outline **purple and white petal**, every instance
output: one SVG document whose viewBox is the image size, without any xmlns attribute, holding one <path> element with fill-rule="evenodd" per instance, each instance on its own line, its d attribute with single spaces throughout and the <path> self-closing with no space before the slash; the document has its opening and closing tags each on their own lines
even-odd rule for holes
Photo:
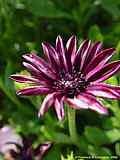
<svg viewBox="0 0 120 160">
<path fill-rule="evenodd" d="M 19 90 L 15 93 L 17 93 L 17 95 L 25 96 L 36 95 L 47 94 L 51 92 L 52 90 L 49 88 L 42 86 L 32 86 L 30 87 L 29 87 Z"/>
<path fill-rule="evenodd" d="M 24 65 L 22 66 L 24 66 L 29 70 L 31 74 L 35 75 L 39 75 L 40 73 L 40 71 L 34 66 L 33 65 L 26 62 L 21 63 Z"/>
<path fill-rule="evenodd" d="M 86 55 L 84 59 L 84 67 L 82 67 L 82 72 L 85 73 L 87 67 L 91 61 L 96 55 L 96 53 L 97 55 L 100 50 L 101 50 L 102 44 L 101 42 L 90 43 L 89 41 L 88 49 L 86 50 L 88 50 Z"/>
<path fill-rule="evenodd" d="M 61 66 L 63 63 L 63 68 L 64 66 L 65 71 L 68 71 L 67 60 L 66 61 L 65 51 L 63 43 L 63 41 L 60 35 L 58 35 L 56 39 L 56 50 L 58 54 L 60 61 Z"/>
<path fill-rule="evenodd" d="M 97 101 L 96 97 L 93 96 L 89 94 L 85 93 L 82 93 L 77 96 L 81 101 L 82 98 L 82 101 L 88 105 L 88 108 L 98 112 L 98 113 L 103 114 L 108 114 L 108 112 L 107 108 L 106 108 L 98 101 Z"/>
<path fill-rule="evenodd" d="M 45 60 L 41 58 L 34 53 L 30 53 L 32 54 L 26 54 L 22 56 L 22 57 L 30 63 L 32 64 L 36 64 L 36 65 L 48 68 L 49 66 L 49 64 L 48 63 L 44 61 Z"/>
<path fill-rule="evenodd" d="M 91 55 L 92 57 L 90 58 L 94 58 L 102 49 L 102 42 L 96 41 L 98 42 L 94 42 L 91 48 Z"/>
<path fill-rule="evenodd" d="M 104 81 L 109 78 L 113 76 L 115 74 L 117 73 L 115 72 L 118 72 L 120 68 L 120 61 L 115 61 L 109 64 L 106 64 L 105 66 L 101 68 L 101 66 L 99 66 L 92 70 L 92 71 L 88 73 L 86 77 L 87 81 L 92 82 L 96 82 L 96 83 Z"/>
<path fill-rule="evenodd" d="M 98 67 L 98 66 L 102 68 L 106 63 L 107 61 L 108 63 L 108 60 L 112 57 L 115 52 L 115 49 L 113 48 L 108 48 L 110 49 L 106 49 L 97 54 L 90 62 L 88 66 L 86 68 L 84 72 L 85 74 L 88 73 L 96 67 Z"/>
<path fill-rule="evenodd" d="M 43 117 L 45 113 L 45 112 L 49 111 L 48 110 L 54 102 L 55 98 L 55 93 L 50 93 L 52 94 L 48 94 L 43 101 L 38 114 L 39 117 Z"/>
<path fill-rule="evenodd" d="M 83 53 L 84 53 L 88 46 L 89 42 L 89 40 L 84 40 L 81 44 L 78 50 L 77 51 L 75 59 L 73 65 L 76 71 L 79 71 L 80 69 L 82 58 Z"/>
<path fill-rule="evenodd" d="M 73 99 L 71 98 L 67 98 L 66 97 L 65 102 L 69 104 L 70 106 L 71 107 L 75 109 L 88 109 L 88 107 L 89 107 L 87 103 L 86 103 L 81 99 L 79 99 L 75 97 Z"/>
<path fill-rule="evenodd" d="M 86 46 L 86 48 L 82 54 L 81 57 L 81 62 L 80 71 L 83 71 L 85 67 L 87 64 L 87 60 L 90 52 L 91 46 L 91 41 L 89 41 Z"/>
<path fill-rule="evenodd" d="M 92 95 L 104 98 L 115 99 L 120 99 L 120 88 L 119 87 L 117 88 L 118 87 L 113 87 L 109 85 L 103 84 L 98 84 L 100 83 L 93 85 L 89 85 L 91 86 L 87 87 L 86 92 L 92 94 Z"/>
<path fill-rule="evenodd" d="M 50 65 L 51 63 L 52 68 L 56 70 L 57 72 L 57 67 L 58 67 L 60 63 L 58 55 L 55 50 L 49 43 L 45 42 L 43 44 L 42 42 L 43 49 L 47 56 L 47 60 L 48 58 Z"/>
<path fill-rule="evenodd" d="M 64 118 L 64 97 L 59 97 L 55 99 L 55 102 L 54 107 L 58 118 L 61 122 Z"/>
<path fill-rule="evenodd" d="M 68 54 L 70 54 L 72 65 L 73 63 L 76 55 L 77 47 L 77 39 L 75 35 L 71 36 L 66 45 L 66 47 Z"/>
<path fill-rule="evenodd" d="M 40 81 L 38 79 L 30 77 L 31 76 L 17 74 L 14 74 L 10 76 L 10 79 L 17 81 L 15 82 L 24 83 L 40 83 Z"/>
<path fill-rule="evenodd" d="M 46 69 L 48 68 L 44 68 L 34 65 L 30 64 L 26 62 L 23 62 L 23 64 L 31 73 L 33 75 L 37 76 L 37 75 L 42 78 L 42 77 L 46 79 L 51 81 L 52 80 L 57 78 L 57 76 L 53 76 L 55 75 L 51 73 L 50 70 Z"/>
<path fill-rule="evenodd" d="M 54 69 L 51 67 L 49 63 L 48 63 L 42 58 L 38 56 L 34 53 L 30 53 L 32 54 L 27 54 L 23 55 L 23 58 L 32 64 L 40 67 L 41 68 L 45 68 L 51 72 L 51 74 L 55 75 Z"/>
</svg>

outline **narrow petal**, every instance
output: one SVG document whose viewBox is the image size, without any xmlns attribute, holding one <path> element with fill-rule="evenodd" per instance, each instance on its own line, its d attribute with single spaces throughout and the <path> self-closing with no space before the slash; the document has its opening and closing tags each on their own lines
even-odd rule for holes
<svg viewBox="0 0 120 160">
<path fill-rule="evenodd" d="M 115 87 L 105 84 L 94 84 L 96 85 L 92 85 L 88 87 L 87 86 L 86 92 L 92 94 L 92 95 L 104 98 L 115 99 L 120 99 L 120 87 Z"/>
<path fill-rule="evenodd" d="M 29 87 L 19 90 L 16 92 L 18 96 L 19 95 L 24 96 L 37 95 L 46 94 L 51 92 L 51 89 L 49 88 L 47 88 L 43 86 L 33 86 Z"/>
<path fill-rule="evenodd" d="M 60 35 L 58 37 L 57 35 L 56 44 L 56 50 L 58 54 L 60 61 L 61 64 L 63 64 L 65 71 L 68 71 L 67 60 L 66 59 L 65 52 L 64 48 L 63 41 Z"/>
<path fill-rule="evenodd" d="M 102 68 L 99 66 L 94 69 L 90 72 L 88 74 L 86 77 L 87 81 L 91 82 L 95 82 L 93 81 L 97 82 L 101 82 L 111 77 L 115 74 L 116 74 L 116 73 L 120 68 L 120 61 L 116 61 L 114 62 L 113 62 L 109 64 L 107 64 L 103 67 Z"/>
<path fill-rule="evenodd" d="M 66 45 L 66 47 L 68 54 L 70 54 L 72 65 L 73 63 L 76 55 L 77 45 L 77 39 L 75 35 L 71 36 Z"/>
<path fill-rule="evenodd" d="M 82 58 L 82 56 L 88 46 L 89 40 L 86 40 L 82 42 L 76 54 L 76 55 L 73 65 L 76 71 L 79 71 L 80 69 Z"/>
<path fill-rule="evenodd" d="M 26 75 L 14 74 L 10 76 L 10 79 L 17 81 L 15 82 L 24 83 L 39 83 L 41 82 L 37 79 L 30 77 Z"/>
<path fill-rule="evenodd" d="M 47 76 L 51 77 L 49 78 L 54 78 L 54 79 L 58 77 L 55 75 L 58 75 L 54 73 L 54 69 L 52 69 L 50 65 L 43 60 L 43 59 L 39 57 L 35 54 L 25 54 L 27 55 L 23 55 L 24 59 L 28 61 L 30 64 L 31 65 L 35 67 L 35 68 L 41 72 L 41 74 L 45 74 L 45 76 L 47 71 Z"/>
<path fill-rule="evenodd" d="M 61 99 L 60 97 L 55 99 L 55 103 L 54 107 L 58 118 L 60 121 L 64 119 L 64 102 L 63 104 L 64 98 L 62 97 Z"/>
<path fill-rule="evenodd" d="M 89 55 L 91 47 L 91 41 L 89 41 L 86 46 L 86 50 L 85 48 L 84 52 L 82 52 L 81 57 L 81 63 L 80 70 L 83 71 L 86 65 L 87 59 Z"/>
<path fill-rule="evenodd" d="M 43 59 L 35 54 L 36 53 L 30 53 L 32 54 L 27 54 L 23 55 L 23 58 L 29 62 L 35 65 L 35 64 L 40 67 L 45 68 L 46 68 L 52 72 L 51 74 L 54 74 L 54 68 L 51 67 L 49 63 L 48 63 Z"/>
<path fill-rule="evenodd" d="M 51 81 L 52 80 L 48 78 L 50 77 L 45 76 L 44 78 L 43 76 L 40 71 L 40 70 L 37 69 L 37 68 L 30 64 L 25 62 L 23 62 L 23 66 L 24 66 L 30 71 L 31 75 L 38 79 L 46 81 L 45 80 L 47 77 L 47 81 Z"/>
<path fill-rule="evenodd" d="M 68 98 L 65 99 L 66 103 L 68 103 L 72 108 L 77 109 L 88 109 L 88 104 L 83 101 L 82 99 L 77 99 L 79 98 L 74 97 L 74 99 Z"/>
<path fill-rule="evenodd" d="M 112 84 L 101 83 L 95 83 L 95 84 L 93 82 L 93 85 L 95 85 L 97 84 L 98 87 L 98 85 L 109 88 L 110 89 L 112 89 L 118 92 L 120 92 L 120 86 L 110 85 Z"/>
<path fill-rule="evenodd" d="M 106 49 L 97 54 L 90 62 L 88 66 L 86 68 L 84 72 L 86 74 L 90 72 L 90 71 L 96 67 L 100 66 L 102 68 L 105 63 L 106 65 L 106 63 L 113 55 L 115 53 L 115 49 L 113 48 L 108 48 L 110 49 Z"/>
<path fill-rule="evenodd" d="M 49 62 L 56 72 L 59 72 L 59 70 L 58 70 L 60 65 L 60 61 L 57 53 L 53 47 L 48 43 L 44 42 L 46 43 L 42 43 L 43 50 L 46 55 Z"/>
<path fill-rule="evenodd" d="M 84 64 L 84 66 L 82 70 L 82 71 L 84 74 L 88 71 L 85 70 L 89 67 L 86 67 L 90 64 L 88 63 L 91 63 L 92 59 L 94 59 L 94 58 L 100 51 L 102 47 L 102 43 L 98 41 L 98 42 L 93 43 L 92 42 L 90 46 L 87 54 L 86 57 Z"/>
<path fill-rule="evenodd" d="M 56 79 L 57 77 L 52 75 L 50 71 L 46 68 L 38 67 L 40 66 L 35 66 L 31 64 L 24 62 L 23 61 L 23 65 L 31 72 L 31 74 L 36 76 L 37 77 L 41 77 L 42 80 L 42 77 L 46 79 L 47 80 L 48 80 L 52 81 Z"/>
<path fill-rule="evenodd" d="M 94 43 L 93 44 L 91 48 L 91 58 L 89 59 L 93 58 L 101 51 L 102 47 L 102 43 L 98 41 Z"/>
<path fill-rule="evenodd" d="M 50 93 L 52 94 L 48 94 L 45 98 L 40 108 L 38 115 L 39 117 L 43 117 L 45 113 L 46 112 L 47 112 L 50 107 L 54 102 L 55 97 L 55 93 Z"/>
<path fill-rule="evenodd" d="M 26 62 L 21 63 L 24 65 L 22 66 L 24 66 L 29 70 L 31 74 L 36 75 L 40 75 L 40 72 L 37 68 L 30 64 Z"/>
<path fill-rule="evenodd" d="M 22 56 L 23 58 L 29 62 L 32 62 L 30 63 L 35 64 L 41 66 L 48 67 L 48 65 L 42 58 L 37 56 L 35 53 L 30 53 L 32 54 L 26 54 Z"/>
<path fill-rule="evenodd" d="M 107 108 L 106 108 L 98 101 L 97 101 L 95 97 L 91 95 L 86 93 L 83 93 L 77 96 L 77 97 L 85 103 L 86 103 L 86 104 L 88 107 L 89 108 L 95 111 L 96 111 L 101 114 L 108 114 Z"/>
</svg>

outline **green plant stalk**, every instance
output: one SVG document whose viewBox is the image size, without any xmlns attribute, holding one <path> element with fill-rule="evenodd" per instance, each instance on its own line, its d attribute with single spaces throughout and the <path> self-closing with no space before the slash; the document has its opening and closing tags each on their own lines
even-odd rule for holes
<svg viewBox="0 0 120 160">
<path fill-rule="evenodd" d="M 76 115 L 75 111 L 77 110 L 70 108 L 72 107 L 68 107 L 68 120 L 69 132 L 71 139 L 74 144 L 78 144 L 78 138 L 76 126 Z"/>
</svg>

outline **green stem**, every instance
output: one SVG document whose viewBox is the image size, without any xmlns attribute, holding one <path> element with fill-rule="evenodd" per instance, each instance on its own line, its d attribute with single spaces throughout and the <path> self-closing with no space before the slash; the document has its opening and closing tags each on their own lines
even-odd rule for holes
<svg viewBox="0 0 120 160">
<path fill-rule="evenodd" d="M 68 122 L 69 128 L 69 132 L 72 142 L 74 142 L 76 145 L 78 142 L 78 137 L 76 127 L 76 120 L 75 116 L 76 116 L 75 111 L 76 110 L 71 108 L 71 107 L 68 107 Z"/>
</svg>

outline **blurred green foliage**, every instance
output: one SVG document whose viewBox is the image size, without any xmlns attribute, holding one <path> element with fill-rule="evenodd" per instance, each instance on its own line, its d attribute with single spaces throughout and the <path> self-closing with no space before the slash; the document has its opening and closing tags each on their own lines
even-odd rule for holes
<svg viewBox="0 0 120 160">
<path fill-rule="evenodd" d="M 103 102 L 109 109 L 111 114 L 106 117 L 97 114 L 90 111 L 77 111 L 77 126 L 79 134 L 79 147 L 74 145 L 71 141 L 69 137 L 67 121 L 67 115 L 63 123 L 58 121 L 52 109 L 45 115 L 44 119 L 39 120 L 37 116 L 38 109 L 44 97 L 39 97 L 21 98 L 15 95 L 15 84 L 8 79 L 10 74 L 23 71 L 24 69 L 21 64 L 21 54 L 35 50 L 40 56 L 44 56 L 41 47 L 41 42 L 46 41 L 54 44 L 56 36 L 60 34 L 63 38 L 65 42 L 73 34 L 77 35 L 79 41 L 87 38 L 93 40 L 98 40 L 103 41 L 104 47 L 116 47 L 117 54 L 112 59 L 120 59 L 120 0 L 63 0 L 65 1 L 58 0 L 0 0 L 0 124 L 1 128 L 4 124 L 9 124 L 15 128 L 17 132 L 21 132 L 26 135 L 34 135 L 34 145 L 36 145 L 47 140 L 54 142 L 53 148 L 50 151 L 46 156 L 44 160 L 48 160 L 52 159 L 57 160 L 61 159 L 72 160 L 74 156 L 87 155 L 105 156 L 115 155 L 120 156 L 120 102 L 104 100 Z M 120 85 L 120 74 L 116 74 L 118 75 L 108 80 L 110 84 Z M 21 87 L 18 84 L 17 87 Z"/>
</svg>

